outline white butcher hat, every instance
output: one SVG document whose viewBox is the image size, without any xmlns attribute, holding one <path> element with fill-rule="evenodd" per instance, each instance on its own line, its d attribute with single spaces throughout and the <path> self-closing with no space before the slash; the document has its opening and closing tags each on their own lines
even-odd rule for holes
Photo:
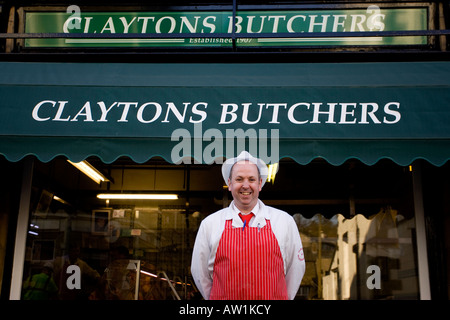
<svg viewBox="0 0 450 320">
<path fill-rule="evenodd" d="M 262 181 L 261 188 L 265 184 L 268 174 L 268 168 L 264 161 L 258 158 L 253 157 L 251 154 L 246 151 L 242 151 L 238 156 L 234 158 L 230 158 L 225 161 L 222 166 L 222 173 L 224 181 L 228 186 L 228 180 L 230 176 L 231 170 L 234 164 L 240 161 L 248 161 L 256 165 L 259 171 Z"/>
</svg>

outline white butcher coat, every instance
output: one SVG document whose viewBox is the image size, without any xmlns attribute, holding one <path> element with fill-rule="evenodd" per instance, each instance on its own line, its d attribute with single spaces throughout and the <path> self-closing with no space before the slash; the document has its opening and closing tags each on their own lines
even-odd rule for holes
<svg viewBox="0 0 450 320">
<path fill-rule="evenodd" d="M 265 205 L 260 199 L 258 202 L 252 212 L 255 215 L 249 223 L 249 227 L 257 228 L 266 226 L 266 219 L 270 220 L 272 230 L 278 242 L 283 259 L 288 298 L 293 300 L 298 290 L 305 271 L 305 263 L 302 243 L 297 226 L 292 216 L 285 212 L 275 208 Z M 193 250 L 191 266 L 191 273 L 197 287 L 204 298 L 208 301 L 213 281 L 213 273 L 215 257 L 220 240 L 225 227 L 225 221 L 232 219 L 232 226 L 238 228 L 243 228 L 243 223 L 239 215 L 239 211 L 232 201 L 229 207 L 220 210 L 206 217 L 201 223 L 196 238 Z"/>
</svg>

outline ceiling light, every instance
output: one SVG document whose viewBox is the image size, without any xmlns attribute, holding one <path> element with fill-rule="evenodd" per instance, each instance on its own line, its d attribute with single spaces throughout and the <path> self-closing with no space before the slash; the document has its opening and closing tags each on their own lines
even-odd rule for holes
<svg viewBox="0 0 450 320">
<path fill-rule="evenodd" d="M 176 200 L 178 199 L 178 195 L 174 194 L 145 194 L 127 193 L 129 194 L 123 193 L 113 193 L 109 194 L 105 193 L 103 194 L 99 194 L 98 193 L 97 198 L 102 199 L 113 200 L 117 199 L 134 200 Z"/>
<path fill-rule="evenodd" d="M 273 185 L 275 178 L 275 177 L 278 170 L 278 163 L 273 163 L 275 164 L 270 164 L 268 167 L 268 171 L 267 182 L 272 182 Z"/>
<path fill-rule="evenodd" d="M 55 195 L 54 194 L 53 199 L 63 204 L 70 205 L 68 202 L 61 198 Z"/>
<path fill-rule="evenodd" d="M 77 163 L 67 160 L 70 163 L 90 178 L 94 181 L 99 184 L 102 182 L 110 181 L 108 179 L 94 167 L 86 161 L 77 162 Z"/>
</svg>

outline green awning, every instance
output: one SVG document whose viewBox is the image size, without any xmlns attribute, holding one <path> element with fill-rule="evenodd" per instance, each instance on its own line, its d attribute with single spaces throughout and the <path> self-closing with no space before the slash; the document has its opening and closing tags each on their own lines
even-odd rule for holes
<svg viewBox="0 0 450 320">
<path fill-rule="evenodd" d="M 0 66 L 0 153 L 11 161 L 17 161 L 28 155 L 34 155 L 45 163 L 57 156 L 65 156 L 73 161 L 80 161 L 90 156 L 96 156 L 107 164 L 122 156 L 129 157 L 140 164 L 156 156 L 161 156 L 168 161 L 178 163 L 182 158 L 193 157 L 199 162 L 208 163 L 214 159 L 236 154 L 242 148 L 253 150 L 270 163 L 287 156 L 304 165 L 316 158 L 323 158 L 336 166 L 353 157 L 371 165 L 383 158 L 389 158 L 401 165 L 407 165 L 416 159 L 424 159 L 435 165 L 443 165 L 450 157 L 450 62 L 332 63 L 209 64 L 57 63 L 18 63 L 2 62 Z"/>
</svg>

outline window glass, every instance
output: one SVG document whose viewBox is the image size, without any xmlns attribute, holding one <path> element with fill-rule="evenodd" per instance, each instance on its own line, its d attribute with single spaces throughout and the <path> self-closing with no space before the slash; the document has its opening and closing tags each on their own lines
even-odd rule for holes
<svg viewBox="0 0 450 320">
<path fill-rule="evenodd" d="M 418 287 L 417 270 L 415 262 L 414 225 L 414 219 L 403 216 L 396 210 L 390 207 L 382 208 L 376 215 L 367 218 L 359 214 L 349 220 L 339 214 L 327 219 L 320 214 L 308 219 L 299 214 L 293 215 L 299 227 L 304 245 L 304 252 L 307 265 L 299 296 L 309 299 L 342 300 L 355 299 L 418 299 Z"/>
<path fill-rule="evenodd" d="M 63 158 L 57 158 L 48 163 L 35 162 L 22 295 L 22 299 L 148 300 L 201 299 L 190 275 L 191 254 L 198 228 L 204 217 L 230 204 L 231 195 L 224 186 L 219 165 L 172 165 L 161 159 L 153 159 L 142 165 L 122 157 L 112 164 L 105 164 L 95 157 L 86 160 L 110 181 L 99 183 L 93 181 Z M 321 299 L 334 300 L 357 299 L 418 299 L 414 212 L 412 205 L 411 174 L 408 167 L 401 167 L 389 161 L 382 161 L 370 167 L 357 161 L 349 161 L 337 167 L 317 159 L 307 165 L 300 165 L 288 159 L 282 159 L 274 181 L 266 183 L 259 197 L 267 204 L 284 210 L 292 215 L 297 223 L 303 244 L 307 270 L 295 299 Z M 130 200 L 98 199 L 100 193 L 122 194 L 126 193 L 177 194 L 178 200 Z"/>
</svg>

